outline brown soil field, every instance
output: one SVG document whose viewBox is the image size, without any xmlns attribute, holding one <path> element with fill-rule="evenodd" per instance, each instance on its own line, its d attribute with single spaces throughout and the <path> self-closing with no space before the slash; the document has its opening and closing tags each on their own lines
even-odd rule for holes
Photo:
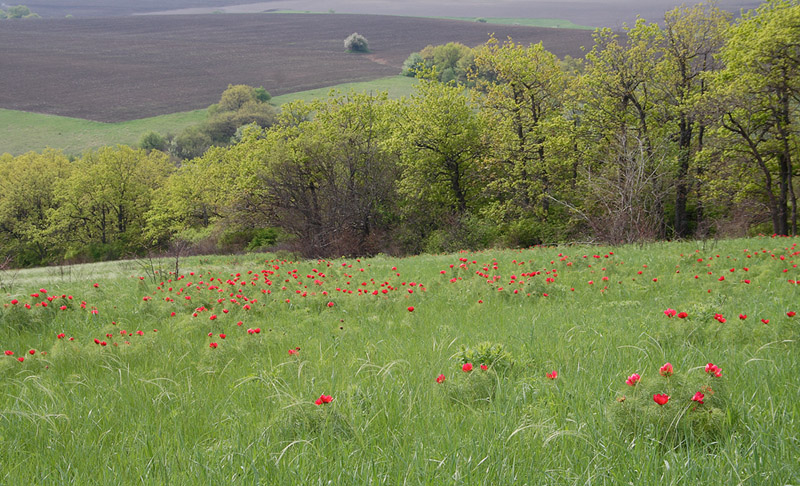
<svg viewBox="0 0 800 486">
<path fill-rule="evenodd" d="M 592 46 L 590 31 L 509 26 L 431 19 L 377 15 L 234 14 L 216 15 L 133 16 L 116 18 L 66 19 L 44 19 L 3 23 L 0 36 L 0 107 L 110 122 L 122 121 L 206 107 L 217 100 L 229 83 L 262 86 L 275 95 L 328 86 L 345 82 L 364 81 L 398 74 L 406 56 L 427 46 L 456 41 L 472 46 L 484 43 L 493 32 L 499 40 L 509 36 L 521 44 L 540 42 L 557 55 L 582 56 L 581 46 Z M 342 40 L 354 31 L 369 39 L 370 55 L 345 53 Z"/>
<path fill-rule="evenodd" d="M 684 2 L 676 0 L 458 0 L 239 0 L 172 0 L 168 2 L 153 0 L 28 0 L 24 3 L 44 17 L 63 17 L 68 14 L 78 17 L 116 16 L 167 11 L 186 14 L 207 13 L 217 10 L 236 13 L 249 12 L 260 12 L 273 9 L 320 12 L 334 11 L 344 13 L 419 16 L 541 18 L 557 18 L 570 20 L 578 24 L 616 28 L 624 22 L 632 23 L 638 15 L 650 21 L 658 21 L 663 18 L 663 13 Z M 716 0 L 719 7 L 734 13 L 757 6 L 761 2 L 757 0 Z"/>
</svg>

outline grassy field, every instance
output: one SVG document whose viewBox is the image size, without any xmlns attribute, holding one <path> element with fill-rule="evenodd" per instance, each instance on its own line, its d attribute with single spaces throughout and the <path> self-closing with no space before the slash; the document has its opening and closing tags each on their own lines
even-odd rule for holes
<svg viewBox="0 0 800 486">
<path fill-rule="evenodd" d="M 512 25 L 534 27 L 541 27 L 567 29 L 595 30 L 597 27 L 576 24 L 569 20 L 564 19 L 544 18 L 494 17 L 479 17 L 489 24 Z M 332 12 L 317 12 L 294 10 L 275 10 L 268 12 L 272 14 L 306 14 L 329 15 Z M 478 17 L 433 16 L 428 18 L 455 20 L 471 22 L 478 22 Z"/>
<path fill-rule="evenodd" d="M 732 241 L 670 243 L 612 248 L 574 246 L 396 258 L 347 259 L 291 262 L 263 254 L 183 259 L 179 276 L 140 261 L 0 273 L 0 371 L 4 388 L 0 398 L 0 483 L 7 484 L 513 484 L 797 484 L 800 480 L 800 391 L 796 370 L 800 367 L 797 239 L 765 237 Z"/>
<path fill-rule="evenodd" d="M 563 19 L 535 18 L 513 18 L 491 17 L 481 18 L 489 24 L 512 25 L 535 27 L 541 27 L 567 29 L 594 30 L 598 28 L 596 27 L 576 24 L 571 21 Z M 457 17 L 439 17 L 449 19 L 467 21 L 477 21 L 477 18 Z"/>
<path fill-rule="evenodd" d="M 176 134 L 189 126 L 202 122 L 205 118 L 205 110 L 197 110 L 116 123 L 105 123 L 73 118 L 0 109 L 0 153 L 9 153 L 17 155 L 30 151 L 40 151 L 49 147 L 63 150 L 67 154 L 78 155 L 89 149 L 118 144 L 137 145 L 144 134 L 153 131 L 163 134 Z M 272 102 L 278 105 L 297 99 L 309 101 L 315 98 L 324 97 L 332 88 L 344 91 L 352 90 L 357 92 L 386 91 L 393 97 L 407 96 L 411 93 L 415 80 L 404 76 L 394 76 L 370 82 L 347 83 L 327 88 L 299 92 L 275 97 Z"/>
</svg>

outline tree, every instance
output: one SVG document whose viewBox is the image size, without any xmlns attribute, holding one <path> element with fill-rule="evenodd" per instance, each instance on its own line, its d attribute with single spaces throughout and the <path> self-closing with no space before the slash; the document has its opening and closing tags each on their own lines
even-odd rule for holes
<svg viewBox="0 0 800 486">
<path fill-rule="evenodd" d="M 344 46 L 347 51 L 352 52 L 369 52 L 368 41 L 364 36 L 354 32 L 344 40 Z"/>
<path fill-rule="evenodd" d="M 199 125 L 189 127 L 176 137 L 171 152 L 176 156 L 183 159 L 188 159 L 201 156 L 210 146 L 226 146 L 233 142 L 238 129 L 245 125 L 256 124 L 261 127 L 269 127 L 276 119 L 276 108 L 268 102 L 271 98 L 268 92 L 262 88 L 255 88 L 245 85 L 230 85 L 222 94 L 219 102 L 209 107 L 206 120 Z"/>
<path fill-rule="evenodd" d="M 290 106 L 286 118 L 267 132 L 263 154 L 263 167 L 258 173 L 265 186 L 273 222 L 298 237 L 302 252 L 308 256 L 372 254 L 383 249 L 387 242 L 388 223 L 393 220 L 395 202 L 394 183 L 397 171 L 397 157 L 385 147 L 384 142 L 390 135 L 387 107 L 387 95 L 345 94 L 332 93 L 327 99 L 314 102 L 307 108 Z M 314 118 L 297 123 L 291 113 L 304 112 L 309 108 L 315 113 Z"/>
<path fill-rule="evenodd" d="M 167 150 L 168 142 L 166 138 L 155 132 L 151 131 L 142 136 L 139 144 L 140 148 L 141 148 L 147 151 L 154 150 L 158 150 L 163 152 Z"/>
<path fill-rule="evenodd" d="M 657 24 L 649 24 L 640 18 L 632 29 L 625 28 L 625 39 L 621 42 L 619 35 L 608 29 L 601 29 L 595 32 L 595 44 L 586 57 L 585 70 L 579 81 L 577 102 L 580 112 L 576 130 L 577 135 L 576 144 L 580 156 L 585 162 L 582 167 L 584 181 L 593 181 L 592 185 L 605 181 L 615 181 L 609 191 L 618 194 L 621 199 L 615 206 L 625 208 L 639 205 L 648 217 L 648 233 L 636 228 L 640 221 L 628 211 L 614 212 L 622 219 L 611 225 L 594 225 L 595 229 L 614 228 L 613 232 L 601 232 L 596 236 L 619 243 L 621 234 L 626 242 L 631 238 L 651 239 L 665 236 L 664 203 L 669 183 L 663 157 L 655 150 L 668 150 L 667 117 L 656 87 L 664 83 L 659 79 L 658 60 L 661 55 L 662 33 Z M 601 220 L 612 217 L 607 204 L 594 204 L 583 209 L 584 213 Z M 614 191 L 614 187 L 638 187 L 646 181 L 646 186 L 633 191 Z M 625 181 L 628 176 L 638 180 Z M 648 197 L 640 197 L 648 190 Z"/>
<path fill-rule="evenodd" d="M 675 180 L 675 200 L 674 233 L 677 238 L 689 236 L 689 217 L 687 211 L 688 198 L 691 187 L 690 170 L 695 155 L 702 150 L 706 126 L 697 115 L 697 100 L 706 94 L 708 88 L 705 74 L 718 70 L 721 64 L 714 57 L 724 45 L 724 32 L 728 25 L 729 14 L 719 9 L 713 4 L 700 4 L 690 7 L 682 6 L 665 13 L 664 44 L 664 54 L 659 64 L 664 73 L 662 88 L 667 106 L 672 110 L 668 116 L 677 122 L 677 170 Z M 702 219 L 702 211 L 698 208 L 696 221 L 700 223 Z"/>
<path fill-rule="evenodd" d="M 494 37 L 479 51 L 474 61 L 478 72 L 492 72 L 491 81 L 481 78 L 477 79 L 476 89 L 483 94 L 479 99 L 483 116 L 490 127 L 487 136 L 491 141 L 492 152 L 486 159 L 485 168 L 493 175 L 487 186 L 493 193 L 492 198 L 500 208 L 499 217 L 503 220 L 536 217 L 547 220 L 551 200 L 555 187 L 569 178 L 563 174 L 565 157 L 551 149 L 557 141 L 557 132 L 566 121 L 563 117 L 563 104 L 568 85 L 567 79 L 556 56 L 544 49 L 541 43 L 526 47 L 509 40 L 501 44 Z"/>
<path fill-rule="evenodd" d="M 793 183 L 795 157 L 798 150 L 798 108 L 800 101 L 800 4 L 795 0 L 771 0 L 744 14 L 732 28 L 728 42 L 722 50 L 721 55 L 726 67 L 716 78 L 716 103 L 726 102 L 726 109 L 721 119 L 721 126 L 735 136 L 739 149 L 749 153 L 748 161 L 758 167 L 763 175 L 763 191 L 768 203 L 774 232 L 778 234 L 797 234 L 797 199 Z"/>
<path fill-rule="evenodd" d="M 61 243 L 63 236 L 50 231 L 50 214 L 58 208 L 55 192 L 58 181 L 68 178 L 72 170 L 69 161 L 60 151 L 46 150 L 40 154 L 32 152 L 15 157 L 6 154 L 0 157 L 0 247 L 4 253 L 12 255 L 16 264 L 21 266 L 38 265 L 58 260 L 63 250 Z"/>
<path fill-rule="evenodd" d="M 63 236 L 71 247 L 71 256 L 77 256 L 89 250 L 93 259 L 117 258 L 128 252 L 136 252 L 145 246 L 143 235 L 145 224 L 144 216 L 152 204 L 154 192 L 160 188 L 173 167 L 167 155 L 157 151 L 148 152 L 124 146 L 102 148 L 86 154 L 74 164 L 70 176 L 56 182 L 55 195 L 59 208 L 51 214 L 51 230 Z"/>
<path fill-rule="evenodd" d="M 398 185 L 400 194 L 403 199 L 403 215 L 412 232 L 422 239 L 435 230 L 460 224 L 468 213 L 477 213 L 479 207 L 480 181 L 478 164 L 486 149 L 482 136 L 483 125 L 473 106 L 462 88 L 433 81 L 422 81 L 416 88 L 410 99 L 395 104 L 398 126 L 391 140 L 392 147 L 400 156 L 402 173 Z"/>
</svg>

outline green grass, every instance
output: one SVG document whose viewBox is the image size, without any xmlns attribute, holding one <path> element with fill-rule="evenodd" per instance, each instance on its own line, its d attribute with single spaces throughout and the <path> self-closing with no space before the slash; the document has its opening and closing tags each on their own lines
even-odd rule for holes
<svg viewBox="0 0 800 486">
<path fill-rule="evenodd" d="M 565 19 L 533 18 L 499 18 L 487 17 L 482 19 L 491 24 L 514 25 L 533 27 L 559 28 L 564 29 L 595 30 L 595 27 L 577 24 Z M 470 17 L 437 17 L 455 20 L 478 22 L 478 18 Z"/>
<path fill-rule="evenodd" d="M 574 246 L 410 257 L 288 262 L 264 254 L 182 259 L 180 277 L 135 261 L 0 273 L 0 350 L 14 351 L 14 356 L 0 356 L 0 484 L 370 484 L 795 484 L 799 483 L 800 391 L 798 384 L 800 316 L 788 317 L 786 311 L 799 311 L 798 296 L 797 239 L 761 238 L 706 243 L 664 243 L 614 248 Z M 457 355 L 462 346 L 476 351 L 484 341 L 501 344 L 512 356 L 485 370 L 462 371 Z M 703 406 L 691 401 L 689 392 L 709 385 Z M 653 392 L 670 393 L 671 400 L 661 408 L 650 399 Z M 722 368 L 722 378 L 710 377 L 702 369 L 710 361 Z M 673 363 L 676 375 L 666 380 L 657 371 L 666 361 Z M 663 314 L 669 307 L 689 314 L 684 320 Z M 643 377 L 635 388 L 624 384 L 633 372 Z M 47 295 L 57 296 L 46 308 L 34 305 Z M 323 393 L 334 401 L 317 407 L 313 402 Z M 551 370 L 559 371 L 555 381 L 544 377 Z"/>
<path fill-rule="evenodd" d="M 301 100 L 308 102 L 315 99 L 324 98 L 333 90 L 344 92 L 352 91 L 360 93 L 364 92 L 371 93 L 375 93 L 386 91 L 391 98 L 399 98 L 410 95 L 413 91 L 413 87 L 418 83 L 417 79 L 399 75 L 372 81 L 345 83 L 329 87 L 310 90 L 272 97 L 272 102 L 277 105 L 281 105 L 290 101 Z"/>
<path fill-rule="evenodd" d="M 30 151 L 40 151 L 46 148 L 62 149 L 67 154 L 78 155 L 87 150 L 104 146 L 120 144 L 129 145 L 137 145 L 144 134 L 153 131 L 161 133 L 177 133 L 187 127 L 198 123 L 205 119 L 206 110 L 196 110 L 116 123 L 106 123 L 74 118 L 0 109 L 0 153 L 9 153 L 17 155 Z"/>
<path fill-rule="evenodd" d="M 73 118 L 0 109 L 0 153 L 8 153 L 17 155 L 30 151 L 40 151 L 48 147 L 62 150 L 67 154 L 78 155 L 90 149 L 116 144 L 137 145 L 144 134 L 153 131 L 163 134 L 177 134 L 187 127 L 202 122 L 206 115 L 206 110 L 194 110 L 117 123 L 105 123 Z M 300 92 L 274 97 L 273 102 L 279 105 L 291 100 L 300 99 L 308 100 L 326 96 L 330 89 L 365 91 L 388 91 L 391 97 L 401 97 L 410 93 L 415 80 L 401 76 L 394 76 L 373 81 L 341 84 L 333 87 Z"/>
<path fill-rule="evenodd" d="M 576 24 L 571 21 L 564 19 L 538 18 L 518 18 L 496 17 L 465 17 L 445 16 L 443 17 L 423 17 L 428 18 L 454 20 L 472 22 L 476 22 L 481 19 L 490 24 L 514 25 L 534 27 L 560 28 L 565 29 L 594 30 L 598 27 Z M 294 10 L 275 10 L 266 13 L 273 14 L 306 14 L 325 15 L 332 14 L 332 12 L 318 12 Z"/>
</svg>

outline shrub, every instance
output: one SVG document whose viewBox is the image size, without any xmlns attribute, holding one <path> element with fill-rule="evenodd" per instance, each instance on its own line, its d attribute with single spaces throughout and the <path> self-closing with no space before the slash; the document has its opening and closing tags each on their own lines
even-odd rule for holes
<svg viewBox="0 0 800 486">
<path fill-rule="evenodd" d="M 359 34 L 354 32 L 344 40 L 344 46 L 347 51 L 352 52 L 368 52 L 369 48 L 367 39 L 363 36 Z"/>
<path fill-rule="evenodd" d="M 140 141 L 139 146 L 143 149 L 149 151 L 153 150 L 157 150 L 165 152 L 168 146 L 168 142 L 166 138 L 157 133 L 152 130 L 144 135 Z"/>
<path fill-rule="evenodd" d="M 611 410 L 611 415 L 620 430 L 629 434 L 636 435 L 644 433 L 653 435 L 661 443 L 675 445 L 688 442 L 714 443 L 729 435 L 736 414 L 729 403 L 725 377 L 715 377 L 713 373 L 703 372 L 702 366 L 686 372 L 677 370 L 667 376 L 649 375 L 636 380 L 626 388 L 625 394 L 618 396 Z M 654 400 L 655 395 L 665 395 L 669 397 L 665 404 L 660 404 Z"/>
<path fill-rule="evenodd" d="M 461 364 L 471 363 L 476 367 L 483 365 L 501 372 L 511 368 L 513 361 L 511 354 L 506 350 L 502 344 L 496 343 L 483 342 L 474 347 L 469 347 L 462 345 L 460 349 L 453 357 Z"/>
<path fill-rule="evenodd" d="M 425 64 L 424 60 L 419 52 L 414 52 L 404 61 L 401 73 L 402 75 L 410 77 L 416 77 L 418 73 L 422 72 L 424 70 Z"/>
</svg>

